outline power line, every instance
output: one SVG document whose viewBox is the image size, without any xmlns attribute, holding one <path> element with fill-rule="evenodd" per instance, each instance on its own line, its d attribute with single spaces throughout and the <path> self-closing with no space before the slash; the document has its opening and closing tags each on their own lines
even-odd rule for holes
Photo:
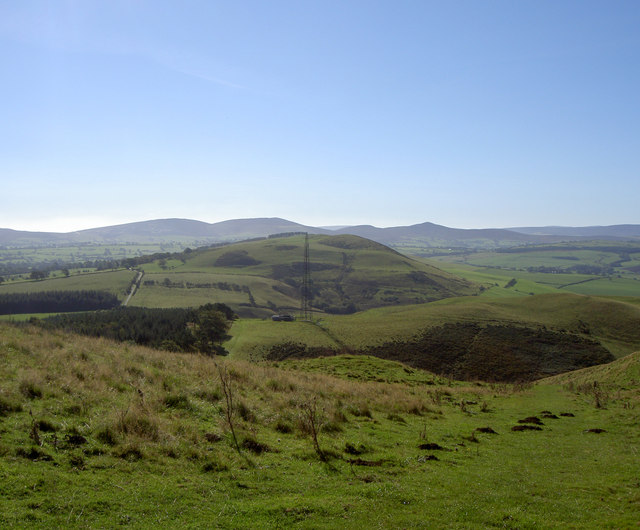
<svg viewBox="0 0 640 530">
<path fill-rule="evenodd" d="M 305 233 L 304 255 L 302 279 L 301 294 L 301 311 L 300 319 L 304 321 L 311 321 L 311 299 L 310 276 L 309 248 L 308 233 Z"/>
</svg>

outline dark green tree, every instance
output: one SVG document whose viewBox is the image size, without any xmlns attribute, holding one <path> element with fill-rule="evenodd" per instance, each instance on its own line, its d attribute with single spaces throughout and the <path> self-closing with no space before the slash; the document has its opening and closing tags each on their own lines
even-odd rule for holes
<svg viewBox="0 0 640 530">
<path fill-rule="evenodd" d="M 229 330 L 230 324 L 224 313 L 215 309 L 204 307 L 198 310 L 196 325 L 194 331 L 194 335 L 196 339 L 196 346 L 199 351 L 206 354 L 226 354 L 227 352 L 219 345 L 227 336 L 227 331 Z"/>
<path fill-rule="evenodd" d="M 48 272 L 35 270 L 30 273 L 30 279 L 35 280 L 42 280 L 44 279 L 48 276 Z"/>
</svg>

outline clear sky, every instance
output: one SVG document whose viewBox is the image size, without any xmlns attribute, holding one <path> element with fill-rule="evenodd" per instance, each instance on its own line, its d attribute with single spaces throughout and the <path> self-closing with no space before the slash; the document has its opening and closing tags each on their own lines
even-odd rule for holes
<svg viewBox="0 0 640 530">
<path fill-rule="evenodd" d="M 640 1 L 448 0 L 288 0 L 121 0 L 0 1 L 0 228 L 64 231 L 151 219 L 178 217 L 212 222 L 246 217 L 280 217 L 310 225 L 372 224 L 378 226 L 408 225 L 427 221 L 462 228 L 553 225 L 597 225 L 640 223 Z"/>
</svg>

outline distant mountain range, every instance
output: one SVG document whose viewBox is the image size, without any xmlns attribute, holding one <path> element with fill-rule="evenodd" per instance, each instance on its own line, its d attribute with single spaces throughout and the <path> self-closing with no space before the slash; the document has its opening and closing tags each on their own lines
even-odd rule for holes
<svg viewBox="0 0 640 530">
<path fill-rule="evenodd" d="M 304 232 L 329 235 L 346 234 L 361 236 L 386 245 L 398 248 L 452 247 L 473 248 L 494 248 L 528 244 L 540 244 L 591 239 L 640 240 L 640 225 L 623 225 L 584 227 L 526 227 L 502 229 L 455 229 L 427 222 L 416 225 L 380 228 L 369 225 L 329 228 L 307 226 L 279 218 L 252 218 L 231 220 L 215 223 L 184 219 L 166 219 L 145 221 L 64 233 L 19 231 L 8 229 L 0 229 L 0 245 L 7 247 L 27 247 L 56 246 L 95 243 L 99 244 L 162 243 L 177 242 L 192 246 L 237 241 L 290 232 Z"/>
</svg>

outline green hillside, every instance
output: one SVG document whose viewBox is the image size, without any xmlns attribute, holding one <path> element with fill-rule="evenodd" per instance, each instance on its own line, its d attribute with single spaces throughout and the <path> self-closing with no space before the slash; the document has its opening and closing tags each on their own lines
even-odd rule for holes
<svg viewBox="0 0 640 530">
<path fill-rule="evenodd" d="M 619 389 L 631 390 L 640 395 L 640 350 L 631 354 L 616 360 L 610 363 L 583 369 L 558 375 L 544 380 L 544 382 L 549 384 L 580 385 L 591 385 L 595 382 L 598 384 Z"/>
<path fill-rule="evenodd" d="M 400 364 L 364 357 L 342 357 L 258 364 L 156 350 L 23 326 L 0 325 L 0 526 L 26 528 L 190 527 L 195 528 L 405 528 L 429 526 L 436 528 L 630 528 L 638 523 L 638 476 L 637 395 L 613 393 L 599 407 L 580 389 L 546 383 L 533 386 L 453 382 Z"/>
<path fill-rule="evenodd" d="M 235 322 L 231 332 L 233 337 L 226 347 L 235 355 L 242 357 L 258 356 L 267 346 L 288 341 L 305 343 L 311 346 L 332 346 L 339 349 L 344 346 L 355 350 L 381 344 L 394 338 L 406 340 L 424 329 L 451 323 L 465 323 L 481 325 L 505 325 L 534 328 L 543 326 L 552 330 L 571 333 L 598 341 L 617 357 L 631 353 L 640 347 L 640 306 L 624 301 L 562 293 L 512 298 L 458 297 L 426 304 L 379 308 L 344 316 L 324 315 L 313 323 L 278 323 L 256 320 L 242 320 Z"/>
<path fill-rule="evenodd" d="M 242 316 L 264 317 L 279 311 L 293 311 L 299 308 L 304 254 L 304 235 L 245 242 L 211 249 L 202 249 L 183 255 L 183 260 L 168 260 L 143 266 L 145 274 L 140 290 L 132 300 L 131 304 L 153 307 L 172 307 L 193 305 L 204 300 L 228 303 Z M 350 313 L 375 307 L 428 302 L 448 297 L 472 294 L 477 290 L 475 284 L 402 255 L 380 244 L 355 236 L 316 236 L 309 236 L 312 303 L 315 310 L 331 313 Z"/>
</svg>

